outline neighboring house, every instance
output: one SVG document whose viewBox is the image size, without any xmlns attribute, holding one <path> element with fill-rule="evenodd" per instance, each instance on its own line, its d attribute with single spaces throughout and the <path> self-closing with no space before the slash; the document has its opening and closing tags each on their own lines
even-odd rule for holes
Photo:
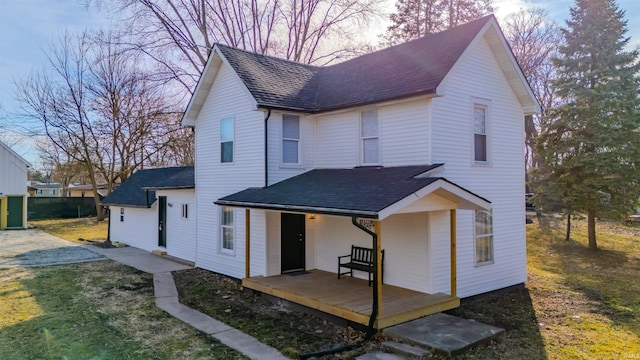
<svg viewBox="0 0 640 360">
<path fill-rule="evenodd" d="M 5 144 L 0 141 L 0 230 L 22 228 L 27 228 L 27 199 L 28 195 L 27 188 L 27 170 L 32 165 Z"/>
<path fill-rule="evenodd" d="M 36 184 L 31 184 L 29 187 L 29 192 L 31 196 L 38 197 L 63 197 L 63 188 L 61 184 L 57 183 L 47 183 L 45 184 L 41 183 Z"/>
<path fill-rule="evenodd" d="M 195 230 L 196 214 L 194 184 L 194 167 L 172 167 L 164 168 L 140 170 L 136 172 L 109 195 L 102 200 L 102 205 L 110 207 L 110 220 L 109 236 L 110 240 L 120 242 L 150 251 L 158 250 L 166 251 L 168 255 L 190 261 L 196 261 Z"/>
<path fill-rule="evenodd" d="M 71 197 L 94 197 L 93 189 L 92 185 L 77 184 L 72 184 L 67 188 L 68 196 Z M 107 192 L 107 184 L 97 184 L 97 191 L 100 197 L 104 197 L 108 195 Z M 119 183 L 114 184 L 114 188 L 118 187 Z"/>
<path fill-rule="evenodd" d="M 523 140 L 524 116 L 540 109 L 493 15 L 459 27 L 326 67 L 310 66 L 219 45 L 214 47 L 183 118 L 183 125 L 195 128 L 196 266 L 241 279 L 244 286 L 353 321 L 379 328 L 459 306 L 460 298 L 526 282 Z M 338 257 L 350 253 L 352 245 L 369 248 L 382 266 L 373 266 L 373 287 L 367 285 L 368 273 L 357 271 L 338 280 Z M 143 234 L 141 221 L 120 236 L 130 244 Z M 192 248 L 191 232 L 185 238 L 184 248 Z M 112 221 L 117 222 L 118 211 L 112 211 Z"/>
</svg>

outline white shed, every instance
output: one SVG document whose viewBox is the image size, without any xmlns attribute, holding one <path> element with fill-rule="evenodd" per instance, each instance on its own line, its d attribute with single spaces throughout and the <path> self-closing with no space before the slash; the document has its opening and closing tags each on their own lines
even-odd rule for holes
<svg viewBox="0 0 640 360">
<path fill-rule="evenodd" d="M 28 195 L 27 188 L 27 169 L 32 165 L 7 145 L 0 141 L 0 230 L 9 229 L 18 229 L 27 227 L 27 199 Z"/>
</svg>

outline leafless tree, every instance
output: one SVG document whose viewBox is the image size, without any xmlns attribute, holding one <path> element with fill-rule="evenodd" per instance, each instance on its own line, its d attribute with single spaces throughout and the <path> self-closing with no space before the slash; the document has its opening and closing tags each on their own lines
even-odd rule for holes
<svg viewBox="0 0 640 360">
<path fill-rule="evenodd" d="M 555 71 L 551 60 L 562 40 L 560 31 L 554 22 L 549 19 L 544 9 L 537 8 L 520 11 L 509 16 L 504 24 L 505 35 L 520 66 L 541 106 L 542 114 L 525 117 L 525 161 L 527 168 L 538 166 L 538 160 L 534 153 L 534 144 L 539 132 L 540 124 L 547 110 L 554 105 L 555 97 L 552 82 L 556 77 Z"/>
<path fill-rule="evenodd" d="M 81 174 L 86 173 L 86 168 L 83 164 L 76 161 L 59 148 L 53 145 L 53 143 L 49 141 L 39 142 L 36 145 L 45 171 L 48 176 L 48 181 L 54 181 L 60 183 L 62 187 L 62 196 L 64 197 L 68 196 L 68 190 L 69 186 L 74 179 L 78 178 Z"/>
<path fill-rule="evenodd" d="M 175 119 L 177 112 L 170 106 L 175 103 L 165 96 L 163 89 L 147 72 L 146 65 L 135 53 L 123 50 L 113 34 L 98 33 L 94 34 L 84 33 L 76 38 L 66 35 L 49 53 L 49 71 L 44 70 L 17 84 L 18 96 L 26 115 L 41 122 L 44 133 L 54 145 L 58 149 L 68 157 L 69 161 L 83 164 L 95 191 L 99 180 L 104 180 L 110 192 L 115 182 L 125 180 L 137 169 L 149 163 L 156 154 L 169 149 L 166 140 L 181 130 Z M 99 221 L 103 219 L 97 191 L 94 192 Z"/>
<path fill-rule="evenodd" d="M 290 60 L 307 63 L 326 63 L 349 56 L 361 45 L 351 34 L 356 33 L 381 13 L 380 6 L 384 0 L 101 0 L 94 0 L 103 5 L 117 4 L 119 14 L 126 14 L 127 18 L 123 22 L 131 26 L 131 38 L 129 45 L 145 54 L 163 68 L 157 74 L 167 80 L 174 79 L 182 85 L 191 92 L 202 71 L 214 43 L 221 43 L 259 53 L 283 57 Z"/>
</svg>

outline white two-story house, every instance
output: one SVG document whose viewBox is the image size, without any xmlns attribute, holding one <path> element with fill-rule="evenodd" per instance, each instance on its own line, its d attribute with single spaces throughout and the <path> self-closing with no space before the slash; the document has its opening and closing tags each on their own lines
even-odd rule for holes
<svg viewBox="0 0 640 360">
<path fill-rule="evenodd" d="M 330 66 L 315 67 L 219 45 L 215 45 L 184 116 L 183 125 L 194 128 L 196 156 L 195 173 L 195 266 L 241 279 L 246 287 L 356 322 L 380 328 L 459 306 L 461 298 L 518 284 L 526 281 L 523 145 L 525 115 L 538 112 L 538 105 L 493 15 L 458 27 Z M 359 256 L 338 258 L 352 253 L 352 249 L 365 248 L 366 260 L 360 271 L 338 266 Z"/>
</svg>

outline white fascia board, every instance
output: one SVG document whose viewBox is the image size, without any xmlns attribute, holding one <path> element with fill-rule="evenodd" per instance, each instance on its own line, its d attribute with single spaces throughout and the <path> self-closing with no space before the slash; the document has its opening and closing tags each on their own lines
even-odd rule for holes
<svg viewBox="0 0 640 360">
<path fill-rule="evenodd" d="M 219 60 L 220 53 L 216 45 L 214 46 L 207 61 L 185 111 L 181 123 L 183 127 L 191 127 L 195 126 L 195 121 L 200 111 L 210 89 L 215 79 L 215 74 L 211 74 L 211 70 L 216 70 L 216 74 L 218 69 L 211 69 L 216 66 L 211 64 L 215 62 L 216 56 Z"/>
<path fill-rule="evenodd" d="M 452 67 L 436 89 L 436 95 L 444 96 L 446 90 L 446 86 L 451 74 L 455 72 L 459 64 L 463 63 L 465 58 L 469 56 L 470 49 L 477 45 L 481 38 L 485 37 L 490 28 L 494 30 L 497 37 L 501 45 L 501 50 L 506 58 L 507 57 L 510 63 L 510 69 L 514 76 L 517 76 L 519 84 L 528 96 L 529 104 L 522 103 L 523 98 L 517 97 L 521 102 L 525 116 L 542 112 L 541 108 L 529 85 L 508 44 L 499 25 L 494 17 L 488 21 L 469 44 L 465 50 Z M 491 48 L 496 56 L 495 49 Z"/>
<path fill-rule="evenodd" d="M 401 213 L 403 209 L 409 206 L 429 194 L 434 193 L 441 197 L 454 203 L 455 205 L 452 209 L 487 210 L 491 209 L 491 203 L 488 201 L 461 188 L 443 179 L 439 179 L 391 205 L 384 209 L 378 212 L 378 219 L 381 220 L 390 216 L 396 213 Z"/>
</svg>

